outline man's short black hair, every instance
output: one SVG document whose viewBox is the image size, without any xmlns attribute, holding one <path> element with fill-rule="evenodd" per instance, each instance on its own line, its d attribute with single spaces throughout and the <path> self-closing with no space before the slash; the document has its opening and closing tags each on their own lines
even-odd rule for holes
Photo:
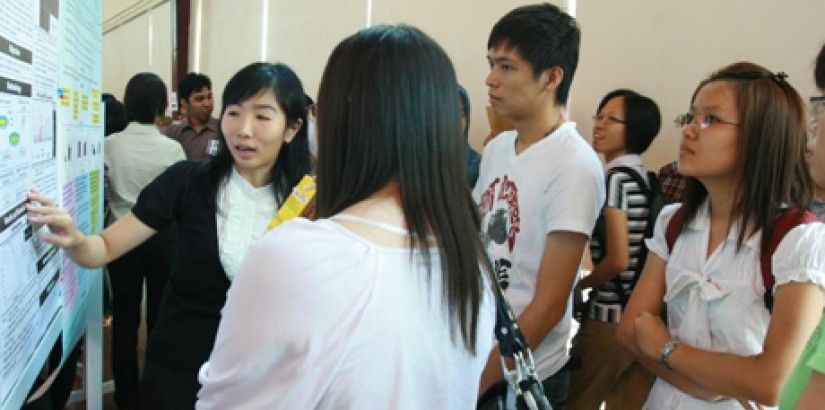
<svg viewBox="0 0 825 410">
<path fill-rule="evenodd" d="M 204 74 L 196 73 L 189 73 L 179 82 L 178 93 L 178 97 L 179 101 L 188 101 L 189 98 L 193 93 L 198 91 L 205 87 L 210 90 L 212 89 L 212 84 L 210 78 Z"/>
<path fill-rule="evenodd" d="M 581 34 L 576 20 L 556 6 L 548 3 L 543 3 L 519 7 L 511 11 L 499 20 L 492 29 L 487 46 L 488 50 L 495 47 L 502 46 L 517 50 L 524 59 L 531 64 L 536 77 L 549 68 L 559 66 L 563 71 L 563 78 L 557 90 L 556 105 L 566 105 L 571 84 L 577 67 Z"/>
</svg>

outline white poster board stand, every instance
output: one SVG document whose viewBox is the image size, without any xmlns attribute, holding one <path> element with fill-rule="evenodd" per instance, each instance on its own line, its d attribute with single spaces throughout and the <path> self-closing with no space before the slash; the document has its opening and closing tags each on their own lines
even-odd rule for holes
<svg viewBox="0 0 825 410">
<path fill-rule="evenodd" d="M 30 224 L 25 211 L 28 190 L 34 187 L 71 212 L 80 229 L 89 234 L 102 230 L 103 114 L 101 101 L 102 0 L 0 0 L 0 109 L 0 410 L 17 410 L 23 405 L 55 342 L 63 335 L 63 361 L 80 337 L 86 334 L 85 367 L 88 408 L 102 408 L 102 289 L 100 269 L 82 269 L 67 260 L 57 248 L 41 241 L 38 234 L 47 228 Z"/>
</svg>

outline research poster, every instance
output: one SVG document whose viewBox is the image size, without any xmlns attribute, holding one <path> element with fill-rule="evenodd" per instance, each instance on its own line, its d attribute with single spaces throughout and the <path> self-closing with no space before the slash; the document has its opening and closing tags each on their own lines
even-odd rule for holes
<svg viewBox="0 0 825 410">
<path fill-rule="evenodd" d="M 101 100 L 102 32 L 102 3 L 98 1 L 61 1 L 60 6 L 60 24 L 62 28 L 60 40 L 60 72 L 57 93 L 59 99 L 58 118 L 58 142 L 60 157 L 61 190 L 63 207 L 73 216 L 78 227 L 84 233 L 97 233 L 102 229 L 103 185 L 103 116 Z M 86 323 L 89 288 L 93 275 L 100 275 L 100 269 L 84 269 L 65 257 L 62 261 L 61 280 L 63 291 L 64 318 L 63 341 L 65 353 L 82 336 Z"/>
<path fill-rule="evenodd" d="M 59 278 L 62 255 L 55 247 L 40 242 L 37 235 L 39 227 L 28 224 L 25 209 L 26 193 L 32 186 L 53 197 L 60 195 L 56 143 L 56 93 L 59 65 L 59 16 L 57 10 L 29 0 L 3 1 L 3 11 L 0 15 L 0 216 L 0 332 L 0 405 L 5 402 L 53 321 L 62 320 Z"/>
<path fill-rule="evenodd" d="M 38 349 L 51 349 L 56 333 L 51 340 L 46 340 L 48 329 L 63 328 L 64 348 L 72 344 L 82 335 L 88 302 L 88 277 L 100 271 L 85 272 L 66 259 L 59 249 L 39 240 L 39 234 L 48 228 L 29 224 L 25 210 L 28 189 L 35 188 L 71 210 L 83 232 L 98 232 L 102 227 L 102 116 L 100 100 L 101 70 L 101 2 L 80 0 L 0 0 L 0 173 L 0 410 L 16 404 L 8 402 L 15 392 L 30 389 L 20 380 L 27 367 L 41 365 L 32 361 Z"/>
</svg>

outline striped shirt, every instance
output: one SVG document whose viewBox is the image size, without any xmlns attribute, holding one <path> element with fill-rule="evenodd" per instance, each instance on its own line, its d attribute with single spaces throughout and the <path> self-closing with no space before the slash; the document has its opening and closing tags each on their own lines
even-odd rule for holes
<svg viewBox="0 0 825 410">
<path fill-rule="evenodd" d="M 622 311 L 621 301 L 629 298 L 632 289 L 635 273 L 639 265 L 639 256 L 644 245 L 644 236 L 648 221 L 648 199 L 642 187 L 637 184 L 632 177 L 623 171 L 613 169 L 608 172 L 607 179 L 607 198 L 606 207 L 620 209 L 627 214 L 628 224 L 629 256 L 629 265 L 627 270 L 620 273 L 611 280 L 595 288 L 591 293 L 593 300 L 589 314 L 590 318 L 615 323 L 619 321 Z M 590 249 L 594 261 L 600 261 L 605 256 L 605 247 L 598 238 L 593 237 L 591 241 Z"/>
</svg>

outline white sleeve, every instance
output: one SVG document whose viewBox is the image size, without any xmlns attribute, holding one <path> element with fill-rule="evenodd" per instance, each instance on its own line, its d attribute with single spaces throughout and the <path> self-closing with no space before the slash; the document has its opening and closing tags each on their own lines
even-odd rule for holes
<svg viewBox="0 0 825 410">
<path fill-rule="evenodd" d="M 330 251 L 326 252 L 307 242 L 307 238 L 318 232 L 299 228 L 311 223 L 293 219 L 266 236 L 250 250 L 230 288 L 213 350 L 208 361 L 201 367 L 198 377 L 202 387 L 198 395 L 197 409 L 305 409 L 314 408 L 334 373 L 330 363 L 345 355 L 344 346 L 335 344 L 334 332 L 348 333 L 341 316 L 351 312 L 329 301 L 334 288 L 346 294 L 348 285 L 331 264 L 335 264 L 344 270 L 353 268 L 332 252 L 350 251 L 345 246 L 322 243 Z"/>
<path fill-rule="evenodd" d="M 301 340 L 286 340 L 277 330 L 290 328 L 299 324 L 289 309 L 284 309 L 282 293 L 287 287 L 282 275 L 272 268 L 279 265 L 269 256 L 278 253 L 276 249 L 271 249 L 264 243 L 259 243 L 250 250 L 229 290 L 213 350 L 208 361 L 201 367 L 198 377 L 202 386 L 195 409 L 260 408 L 261 395 L 271 395 L 278 391 L 287 391 L 293 388 L 291 384 L 300 379 L 299 372 L 309 364 L 300 361 Z M 274 380 L 279 382 L 266 385 Z"/>
<path fill-rule="evenodd" d="M 789 231 L 782 240 L 773 255 L 772 260 L 775 283 L 774 291 L 780 286 L 790 282 L 811 282 L 825 289 L 825 224 L 816 222 L 798 226 Z"/>
<path fill-rule="evenodd" d="M 472 187 L 472 195 L 477 204 L 481 195 L 485 192 L 489 185 L 491 179 L 498 175 L 492 175 L 500 165 L 495 162 L 503 161 L 502 154 L 502 150 L 506 147 L 513 146 L 508 143 L 499 148 L 502 142 L 506 140 L 509 141 L 512 131 L 506 131 L 499 134 L 485 146 L 482 151 L 481 160 L 479 164 L 479 174 L 478 179 L 474 187 Z"/>
<path fill-rule="evenodd" d="M 590 237 L 597 219 L 605 202 L 605 184 L 604 173 L 597 160 L 589 161 L 590 158 L 579 157 L 582 161 L 571 160 L 566 162 L 569 166 L 564 170 L 558 171 L 558 176 L 551 182 L 551 186 L 543 193 L 543 209 L 541 214 L 545 215 L 544 228 L 547 234 L 556 231 L 566 231 L 582 233 Z"/>
<path fill-rule="evenodd" d="M 654 253 L 664 261 L 669 261 L 670 251 L 666 240 L 665 233 L 666 229 L 669 222 L 676 211 L 681 208 L 681 202 L 663 207 L 655 223 L 653 237 L 646 239 L 645 243 L 649 251 Z"/>
<path fill-rule="evenodd" d="M 180 161 L 186 160 L 186 156 L 184 151 L 182 145 L 180 145 L 176 140 L 177 146 L 173 146 L 172 153 L 172 164 L 176 163 Z M 164 137 L 167 138 L 169 137 Z"/>
</svg>

